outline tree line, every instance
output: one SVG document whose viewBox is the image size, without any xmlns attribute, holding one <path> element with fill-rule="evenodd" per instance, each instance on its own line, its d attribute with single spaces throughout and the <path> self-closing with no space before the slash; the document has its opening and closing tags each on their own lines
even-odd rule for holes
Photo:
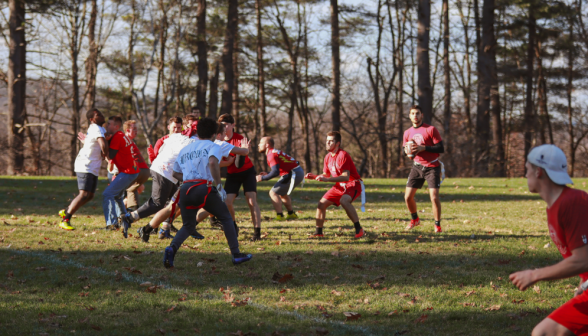
<svg viewBox="0 0 588 336">
<path fill-rule="evenodd" d="M 237 131 L 253 139 L 254 145 L 263 136 L 273 136 L 278 147 L 297 158 L 307 171 L 321 171 L 324 152 L 324 134 L 332 129 L 344 132 L 344 146 L 353 156 L 363 177 L 405 176 L 409 165 L 401 149 L 403 131 L 411 126 L 407 115 L 411 105 L 420 104 L 426 122 L 435 125 L 443 136 L 446 152 L 442 157 L 449 176 L 522 176 L 525 156 L 534 145 L 551 142 L 563 148 L 570 159 L 570 174 L 586 174 L 588 162 L 584 157 L 588 128 L 585 97 L 588 32 L 584 0 L 452 0 L 371 0 L 367 2 L 296 0 L 11 0 L 1 2 L 3 47 L 6 61 L 0 63 L 0 96 L 6 96 L 4 111 L 7 132 L 0 139 L 5 150 L 0 157 L 4 174 L 71 174 L 80 145 L 76 135 L 88 126 L 82 115 L 95 106 L 107 114 L 137 120 L 144 149 L 164 134 L 167 118 L 185 115 L 197 107 L 204 116 L 216 117 L 225 112 L 235 116 Z M 265 167 L 263 155 L 254 152 L 251 157 L 260 171 Z"/>
</svg>

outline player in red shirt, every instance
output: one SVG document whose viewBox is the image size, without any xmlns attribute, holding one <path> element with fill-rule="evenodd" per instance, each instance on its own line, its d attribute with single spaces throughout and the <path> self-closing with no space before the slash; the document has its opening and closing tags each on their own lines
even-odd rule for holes
<svg viewBox="0 0 588 336">
<path fill-rule="evenodd" d="M 123 125 L 124 134 L 132 141 L 133 150 L 139 171 L 139 175 L 136 179 L 126 191 L 127 195 L 124 202 L 127 209 L 133 211 L 137 209 L 139 201 L 139 195 L 144 189 L 144 185 L 148 180 L 150 176 L 150 170 L 134 140 L 136 137 L 138 132 L 135 120 L 128 120 Z"/>
<path fill-rule="evenodd" d="M 581 279 L 580 284 L 573 298 L 554 311 L 534 328 L 532 335 L 588 335 L 588 226 L 586 222 L 588 215 L 588 194 L 580 190 L 569 188 L 565 185 L 573 183 L 567 172 L 567 160 L 562 150 L 553 145 L 543 145 L 530 150 L 525 167 L 527 171 L 526 175 L 528 187 L 531 193 L 537 193 L 547 203 L 547 216 L 549 235 L 564 259 L 557 264 L 537 269 L 521 271 L 511 274 L 509 278 L 515 286 L 523 291 L 539 281 L 563 279 L 578 275 Z"/>
<path fill-rule="evenodd" d="M 311 173 L 306 174 L 306 178 L 324 182 L 337 182 L 330 190 L 326 192 L 318 203 L 316 215 L 316 233 L 311 237 L 324 237 L 323 228 L 327 208 L 332 205 L 338 206 L 341 205 L 345 210 L 349 218 L 353 222 L 355 229 L 355 238 L 361 238 L 365 234 L 363 229 L 360 224 L 358 215 L 352 203 L 357 197 L 361 196 L 362 204 L 362 211 L 365 211 L 365 189 L 362 181 L 350 156 L 347 152 L 340 148 L 341 142 L 341 137 L 340 133 L 336 131 L 327 133 L 326 146 L 328 153 L 324 159 L 324 163 L 323 174 L 317 176 Z"/>
<path fill-rule="evenodd" d="M 270 137 L 263 137 L 258 146 L 258 152 L 266 154 L 268 165 L 271 169 L 270 173 L 261 172 L 256 178 L 257 182 L 263 181 L 267 181 L 275 177 L 280 176 L 280 178 L 270 191 L 269 193 L 272 203 L 277 214 L 277 221 L 283 221 L 289 219 L 296 219 L 299 217 L 293 212 L 292 201 L 289 195 L 304 179 L 304 171 L 296 160 L 289 155 L 281 151 L 274 148 L 274 140 Z M 282 204 L 283 202 L 289 214 L 285 218 L 283 214 Z"/>
<path fill-rule="evenodd" d="M 410 118 L 413 126 L 404 132 L 403 144 L 406 155 L 414 162 L 409 175 L 405 192 L 405 201 L 412 218 L 410 224 L 405 228 L 409 230 L 420 224 L 417 207 L 414 197 L 418 189 L 423 187 L 425 180 L 427 181 L 430 197 L 432 203 L 435 222 L 435 232 L 440 233 L 442 230 L 440 225 L 441 219 L 441 204 L 439 196 L 439 190 L 442 180 L 441 175 L 444 170 L 442 164 L 438 158 L 440 153 L 444 152 L 443 142 L 437 129 L 433 126 L 423 123 L 423 117 L 421 109 L 418 105 L 414 105 L 410 111 Z"/>
<path fill-rule="evenodd" d="M 117 116 L 111 116 L 108 121 L 107 126 L 107 132 L 113 134 L 109 142 L 109 156 L 113 160 L 108 164 L 115 164 L 120 172 L 103 192 L 103 200 L 102 204 L 106 222 L 107 229 L 119 228 L 118 219 L 121 214 L 126 214 L 126 209 L 123 202 L 123 193 L 133 182 L 138 177 L 139 172 L 131 140 L 120 131 L 122 124 L 122 119 Z M 128 227 L 124 226 L 123 235 L 127 238 Z"/>
<path fill-rule="evenodd" d="M 227 194 L 226 203 L 233 218 L 235 221 L 235 213 L 233 205 L 235 199 L 238 195 L 242 184 L 245 195 L 251 213 L 251 217 L 254 225 L 254 234 L 251 240 L 254 241 L 261 239 L 261 216 L 259 206 L 257 202 L 257 191 L 256 170 L 248 156 L 244 156 L 232 154 L 230 156 L 235 156 L 235 161 L 227 167 L 227 175 L 224 188 Z M 235 119 L 229 114 L 224 114 L 219 117 L 218 122 L 224 124 L 226 128 L 226 135 L 224 140 L 236 147 L 241 147 L 241 141 L 245 137 L 233 131 Z"/>
<path fill-rule="evenodd" d="M 172 134 L 181 132 L 183 127 L 182 122 L 182 118 L 178 117 L 173 117 L 168 120 L 168 129 L 169 133 L 157 140 L 157 141 L 154 147 L 150 145 L 147 150 L 150 162 L 153 162 L 158 155 L 160 149 L 163 145 L 165 140 Z"/>
</svg>

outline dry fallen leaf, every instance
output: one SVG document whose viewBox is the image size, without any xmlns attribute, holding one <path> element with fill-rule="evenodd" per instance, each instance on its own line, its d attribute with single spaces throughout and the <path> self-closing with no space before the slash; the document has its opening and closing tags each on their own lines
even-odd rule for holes
<svg viewBox="0 0 588 336">
<path fill-rule="evenodd" d="M 533 289 L 537 294 L 541 294 L 541 290 L 539 286 L 537 285 L 536 284 L 533 288 Z"/>
<path fill-rule="evenodd" d="M 466 297 L 471 295 L 475 293 L 475 291 L 473 290 L 471 291 L 469 291 L 465 293 Z"/>
<path fill-rule="evenodd" d="M 391 316 L 398 315 L 398 310 L 395 310 L 389 313 L 388 312 L 388 316 Z"/>
<path fill-rule="evenodd" d="M 428 316 L 429 315 L 424 314 L 422 315 L 413 322 L 416 323 L 423 323 L 427 320 Z"/>
<path fill-rule="evenodd" d="M 501 305 L 493 305 L 487 308 L 484 309 L 487 311 L 496 311 L 500 309 L 501 307 Z"/>
<path fill-rule="evenodd" d="M 350 321 L 357 320 L 361 317 L 361 314 L 353 312 L 345 312 L 343 313 L 346 318 L 346 321 Z"/>
<path fill-rule="evenodd" d="M 333 294 L 337 296 L 341 296 L 342 294 L 341 292 L 334 290 L 330 292 L 332 293 L 330 294 Z"/>
<path fill-rule="evenodd" d="M 150 282 L 143 282 L 145 283 L 141 283 L 140 286 L 143 287 L 148 287 L 152 286 L 152 283 Z"/>
<path fill-rule="evenodd" d="M 174 309 L 178 306 L 174 305 L 172 306 L 168 309 L 165 311 L 168 313 L 174 310 Z"/>
</svg>

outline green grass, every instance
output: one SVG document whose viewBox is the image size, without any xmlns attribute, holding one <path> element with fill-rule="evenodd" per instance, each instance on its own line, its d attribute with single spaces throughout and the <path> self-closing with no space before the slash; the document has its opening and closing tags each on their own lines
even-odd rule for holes
<svg viewBox="0 0 588 336">
<path fill-rule="evenodd" d="M 207 237 L 204 241 L 188 240 L 177 256 L 175 270 L 169 271 L 162 267 L 162 251 L 169 242 L 152 238 L 149 244 L 142 243 L 134 232 L 138 224 L 133 225 L 133 236 L 125 240 L 120 232 L 105 232 L 100 197 L 83 207 L 72 221 L 77 230 L 69 233 L 58 228 L 58 213 L 77 192 L 76 180 L 69 178 L 2 178 L 0 182 L 0 329 L 2 334 L 67 335 L 79 334 L 140 335 L 227 335 L 231 333 L 248 335 L 313 335 L 325 328 L 332 335 L 486 335 L 529 334 L 534 325 L 571 297 L 579 279 L 539 283 L 540 294 L 532 290 L 521 292 L 508 282 L 508 274 L 518 270 L 552 264 L 562 259 L 555 247 L 543 248 L 549 242 L 544 204 L 538 197 L 527 192 L 525 179 L 447 179 L 441 187 L 444 234 L 434 235 L 430 201 L 424 189 L 417 194 L 423 225 L 410 232 L 403 230 L 409 218 L 403 199 L 405 180 L 366 180 L 367 211 L 359 214 L 368 238 L 352 239 L 353 227 L 342 209 L 329 208 L 325 228 L 326 238 L 320 241 L 308 239 L 307 234 L 313 232 L 316 203 L 328 185 L 312 181 L 292 194 L 300 220 L 276 223 L 268 194 L 271 183 L 260 184 L 259 199 L 267 238 L 260 242 L 249 243 L 252 232 L 249 213 L 242 196 L 236 201 L 241 231 L 241 250 L 255 254 L 251 262 L 238 266 L 232 266 L 224 235 L 203 222 L 198 230 Z M 272 282 L 275 272 L 292 275 L 292 279 L 283 283 Z M 160 287 L 152 294 L 140 285 L 146 281 Z M 362 314 L 358 320 L 346 321 L 344 311 Z M 576 179 L 576 187 L 585 189 L 586 180 Z M 105 180 L 100 180 L 98 196 L 106 185 Z M 150 181 L 142 200 L 148 198 Z"/>
</svg>

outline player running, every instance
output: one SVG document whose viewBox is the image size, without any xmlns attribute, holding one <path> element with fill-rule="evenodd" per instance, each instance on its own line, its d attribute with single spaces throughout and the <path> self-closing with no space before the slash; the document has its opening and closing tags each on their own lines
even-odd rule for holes
<svg viewBox="0 0 588 336">
<path fill-rule="evenodd" d="M 254 241 L 261 239 L 261 216 L 259 206 L 257 202 L 257 188 L 256 171 L 249 157 L 245 155 L 235 155 L 235 162 L 228 166 L 225 187 L 227 194 L 226 204 L 234 220 L 235 220 L 235 214 L 233 202 L 238 195 L 242 184 L 245 195 L 251 213 L 251 217 L 254 225 L 254 234 L 251 240 Z M 237 147 L 241 147 L 244 137 L 233 131 L 235 119 L 229 114 L 224 114 L 219 117 L 218 122 L 226 125 L 226 132 L 225 141 Z"/>
<path fill-rule="evenodd" d="M 526 175 L 528 187 L 531 193 L 537 193 L 547 203 L 547 224 L 551 238 L 564 259 L 557 264 L 541 268 L 516 272 L 509 277 L 513 284 L 521 290 L 525 290 L 539 281 L 563 279 L 578 275 L 582 281 L 573 298 L 551 313 L 533 329 L 532 335 L 588 335 L 588 227 L 586 220 L 588 213 L 588 194 L 582 190 L 572 189 L 565 185 L 573 183 L 567 172 L 567 162 L 566 157 L 562 150 L 555 146 L 548 144 L 533 148 L 528 155 L 525 167 L 527 171 Z"/>
<path fill-rule="evenodd" d="M 421 224 L 420 223 L 416 202 L 414 198 L 417 190 L 423 187 L 425 180 L 427 181 L 430 197 L 432 203 L 435 222 L 435 232 L 438 233 L 442 232 L 441 225 L 441 204 L 439 195 L 439 191 L 443 167 L 439 159 L 439 154 L 444 152 L 443 142 L 437 129 L 433 126 L 423 123 L 423 117 L 421 109 L 418 105 L 414 105 L 410 110 L 409 116 L 413 126 L 404 132 L 403 140 L 403 144 L 406 155 L 414 162 L 409 175 L 405 192 L 405 200 L 407 207 L 411 214 L 411 223 L 405 228 L 409 230 Z"/>
<path fill-rule="evenodd" d="M 77 210 L 88 202 L 93 199 L 97 187 L 99 172 L 103 157 L 108 157 L 108 152 L 105 137 L 105 130 L 102 126 L 105 121 L 103 114 L 97 109 L 91 109 L 86 114 L 89 125 L 83 146 L 78 154 L 76 158 L 74 167 L 77 177 L 79 193 L 70 204 L 67 209 L 61 210 L 59 213 L 62 219 L 59 225 L 62 229 L 71 230 L 75 229 L 71 224 L 71 219 Z"/>
<path fill-rule="evenodd" d="M 139 174 L 139 171 L 133 150 L 132 141 L 120 131 L 122 124 L 122 119 L 117 116 L 111 116 L 108 121 L 107 127 L 107 131 L 112 134 L 109 147 L 109 156 L 111 159 L 109 165 L 115 164 L 119 172 L 114 179 L 103 192 L 103 208 L 107 229 L 117 229 L 119 226 L 118 220 L 119 216 L 126 214 L 126 209 L 123 202 L 123 193 L 133 182 Z M 128 229 L 128 223 L 123 223 L 123 236 L 127 239 Z"/>
<path fill-rule="evenodd" d="M 138 147 L 134 141 L 137 135 L 137 128 L 135 120 L 128 120 L 123 125 L 123 129 L 126 136 L 132 141 L 133 151 L 139 170 L 139 174 L 137 178 L 126 191 L 127 192 L 126 203 L 126 208 L 130 210 L 137 210 L 139 199 L 139 190 L 148 180 L 150 176 L 150 171 L 149 167 L 142 156 Z"/>
<path fill-rule="evenodd" d="M 292 205 L 292 201 L 289 195 L 300 183 L 304 181 L 304 172 L 297 161 L 287 154 L 274 148 L 274 140 L 270 137 L 263 137 L 258 146 L 258 152 L 266 154 L 268 166 L 272 169 L 269 173 L 261 172 L 256 178 L 257 182 L 263 181 L 267 181 L 279 175 L 280 177 L 269 193 L 272 203 L 277 214 L 276 220 L 281 221 L 289 219 L 297 219 L 298 217 L 294 212 Z M 282 202 L 288 211 L 287 218 L 283 215 Z"/>
<path fill-rule="evenodd" d="M 169 268 L 174 267 L 175 255 L 182 244 L 191 234 L 197 225 L 196 218 L 198 211 L 202 208 L 214 215 L 223 223 L 224 233 L 231 251 L 233 264 L 238 264 L 248 261 L 252 258 L 251 254 L 240 253 L 237 237 L 233 223 L 233 219 L 224 201 L 227 196 L 222 187 L 219 163 L 222 159 L 220 146 L 214 143 L 217 131 L 217 122 L 209 118 L 200 119 L 197 129 L 199 140 L 188 145 L 181 151 L 173 168 L 175 178 L 184 181 L 179 194 L 179 205 L 182 214 L 183 226 L 178 232 L 170 245 L 164 250 L 164 267 Z"/>
<path fill-rule="evenodd" d="M 316 215 L 316 232 L 310 237 L 324 237 L 323 231 L 323 227 L 326 216 L 326 210 L 329 206 L 333 205 L 337 206 L 341 205 L 345 210 L 349 219 L 353 222 L 355 230 L 355 238 L 360 238 L 364 236 L 364 230 L 360 224 L 358 215 L 355 208 L 352 203 L 355 199 L 361 195 L 362 206 L 362 211 L 365 211 L 365 188 L 351 157 L 347 152 L 340 148 L 341 144 L 341 137 L 340 133 L 336 131 L 327 133 L 326 146 L 328 152 L 324 159 L 324 163 L 323 174 L 317 176 L 311 173 L 306 174 L 306 178 L 324 182 L 336 182 L 336 184 L 328 191 L 323 195 L 318 204 Z"/>
</svg>

